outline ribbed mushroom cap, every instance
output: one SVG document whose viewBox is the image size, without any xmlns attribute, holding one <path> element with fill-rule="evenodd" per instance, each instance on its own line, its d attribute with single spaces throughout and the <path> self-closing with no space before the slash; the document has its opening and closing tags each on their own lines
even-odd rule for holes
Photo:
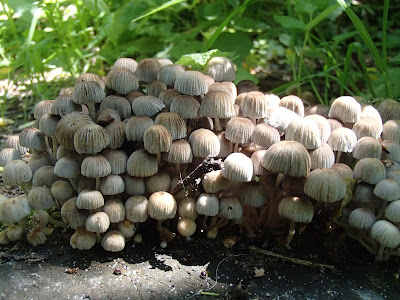
<svg viewBox="0 0 400 300">
<path fill-rule="evenodd" d="M 177 225 L 177 229 L 180 235 L 184 237 L 189 237 L 194 234 L 197 228 L 196 222 L 193 219 L 184 217 L 179 220 Z"/>
<path fill-rule="evenodd" d="M 314 114 L 312 115 L 307 116 L 303 119 L 311 120 L 315 122 L 318 126 L 321 140 L 326 143 L 331 133 L 331 128 L 329 123 L 327 119 L 324 117 L 317 114 Z"/>
<path fill-rule="evenodd" d="M 361 111 L 362 109 L 361 115 L 361 119 L 365 119 L 368 118 L 373 119 L 377 122 L 381 129 L 382 131 L 382 119 L 377 109 L 370 105 L 368 105 L 361 103 Z"/>
<path fill-rule="evenodd" d="M 374 187 L 376 186 L 361 181 L 356 184 L 353 194 L 353 199 L 361 203 L 368 204 L 372 204 L 376 203 L 378 199 L 374 194 Z"/>
<path fill-rule="evenodd" d="M 135 73 L 138 63 L 134 59 L 130 58 L 120 58 L 116 60 L 112 67 L 112 68 L 116 68 L 121 67 L 129 69 L 132 73 Z"/>
<path fill-rule="evenodd" d="M 144 149 L 140 149 L 133 152 L 128 159 L 127 164 L 127 173 L 134 177 L 148 177 L 153 175 L 157 173 L 158 169 L 158 165 L 156 156 L 150 154 Z"/>
<path fill-rule="evenodd" d="M 387 178 L 390 178 L 395 180 L 399 182 L 400 182 L 400 170 L 397 170 L 393 171 L 387 172 Z"/>
<path fill-rule="evenodd" d="M 387 122 L 389 120 L 397 120 L 399 119 L 400 111 L 400 102 L 390 99 L 386 99 L 381 102 L 376 107 L 382 118 L 383 123 Z"/>
<path fill-rule="evenodd" d="M 148 218 L 149 217 L 148 210 L 148 201 L 146 197 L 142 195 L 136 195 L 138 196 L 133 196 L 127 199 L 125 203 L 125 207 L 126 219 L 132 222 L 136 223 L 141 222 L 145 222 Z"/>
<path fill-rule="evenodd" d="M 305 116 L 318 115 L 328 118 L 330 107 L 325 105 L 319 104 L 318 104 L 308 108 L 305 113 Z"/>
<path fill-rule="evenodd" d="M 148 208 L 149 216 L 154 219 L 159 220 L 163 220 L 170 219 L 174 218 L 177 210 L 177 204 L 175 198 L 167 192 L 161 191 L 160 192 L 156 192 L 151 195 L 148 200 Z"/>
<path fill-rule="evenodd" d="M 346 194 L 346 183 L 341 175 L 336 171 L 332 169 L 325 168 L 323 169 L 316 169 L 312 171 L 307 177 L 304 186 L 304 190 L 305 194 L 318 201 L 326 203 L 331 203 L 336 202 L 342 199 Z"/>
<path fill-rule="evenodd" d="M 223 197 L 219 202 L 219 215 L 222 217 L 229 219 L 239 219 L 242 217 L 243 213 L 242 205 L 237 197 Z"/>
<path fill-rule="evenodd" d="M 116 149 L 120 148 L 124 144 L 126 137 L 126 123 L 122 121 L 115 121 L 113 122 L 104 128 L 109 138 L 109 143 L 108 147 L 112 149 Z"/>
<path fill-rule="evenodd" d="M 89 216 L 86 221 L 86 230 L 90 231 L 91 232 L 101 233 L 106 232 L 110 225 L 110 221 L 108 215 L 104 212 L 97 212 L 90 215 Z"/>
<path fill-rule="evenodd" d="M 88 250 L 92 248 L 96 243 L 96 234 L 92 232 L 87 231 L 84 227 L 79 227 L 71 237 L 70 242 L 71 247 L 75 249 L 82 250 Z"/>
<path fill-rule="evenodd" d="M 204 97 L 201 103 L 199 113 L 201 115 L 213 118 L 229 118 L 235 116 L 236 114 L 233 103 L 230 96 L 226 93 L 222 91 L 209 91 Z"/>
<path fill-rule="evenodd" d="M 123 95 L 127 95 L 129 93 L 138 89 L 139 85 L 138 79 L 132 71 L 126 68 L 122 67 L 117 67 L 111 69 L 106 78 L 106 86 L 115 91 Z"/>
<path fill-rule="evenodd" d="M 117 175 L 122 174 L 126 172 L 126 165 L 128 158 L 127 154 L 123 151 L 121 150 L 107 149 L 101 152 L 101 154 L 109 161 L 111 168 L 111 174 L 113 174 Z"/>
<path fill-rule="evenodd" d="M 294 95 L 290 95 L 282 98 L 281 99 L 279 103 L 279 106 L 284 107 L 294 112 L 300 116 L 302 119 L 304 116 L 304 105 L 302 100 L 298 97 Z"/>
<path fill-rule="evenodd" d="M 177 113 L 169 112 L 165 112 L 158 114 L 154 122 L 155 125 L 161 125 L 168 129 L 172 137 L 172 140 L 176 140 L 181 139 L 186 137 L 187 133 L 186 123 L 184 119 Z"/>
<path fill-rule="evenodd" d="M 22 158 L 21 153 L 17 150 L 13 148 L 4 148 L 0 153 L 0 166 L 3 167 L 9 162 L 15 160 L 22 160 Z"/>
<path fill-rule="evenodd" d="M 73 99 L 74 103 L 79 104 L 95 103 L 99 103 L 104 99 L 106 95 L 105 94 L 104 88 L 102 85 L 95 81 L 80 81 L 82 82 L 77 82 L 74 87 L 73 95 Z"/>
<path fill-rule="evenodd" d="M 393 201 L 398 200 L 400 199 L 400 184 L 397 180 L 391 179 L 386 178 L 381 180 L 375 185 L 374 192 L 374 194 L 378 197 L 384 200 L 389 202 Z"/>
<path fill-rule="evenodd" d="M 122 119 L 124 119 L 131 115 L 131 105 L 128 100 L 124 97 L 113 95 L 109 95 L 103 99 L 100 105 L 100 109 L 108 108 L 116 110 L 118 112 Z"/>
<path fill-rule="evenodd" d="M 199 117 L 199 114 L 200 104 L 193 96 L 183 95 L 179 95 L 174 97 L 170 105 L 170 112 L 174 112 L 179 114 L 185 119 L 195 119 Z"/>
<path fill-rule="evenodd" d="M 371 137 L 362 137 L 357 141 L 355 145 L 352 153 L 354 158 L 360 159 L 369 157 L 372 158 L 381 158 L 382 152 L 382 147 L 381 143 L 377 140 Z"/>
<path fill-rule="evenodd" d="M 123 234 L 117 230 L 113 229 L 106 233 L 102 239 L 101 242 L 102 247 L 107 251 L 112 252 L 118 252 L 123 250 L 125 246 L 125 238 Z"/>
<path fill-rule="evenodd" d="M 19 135 L 19 141 L 20 145 L 24 147 L 33 149 L 42 150 L 46 148 L 45 139 L 44 135 L 39 129 L 32 127 L 31 128 L 27 128 L 22 131 Z"/>
<path fill-rule="evenodd" d="M 331 132 L 332 131 L 336 129 L 344 127 L 344 123 L 343 123 L 340 121 L 336 119 L 327 119 L 328 122 L 331 128 Z"/>
<path fill-rule="evenodd" d="M 214 57 L 209 60 L 205 66 L 204 70 L 204 74 L 205 74 L 211 77 L 216 81 L 234 81 L 236 76 L 236 72 L 233 64 L 228 58 L 224 57 Z"/>
<path fill-rule="evenodd" d="M 314 209 L 311 201 L 306 198 L 292 197 L 284 197 L 279 203 L 278 207 L 278 211 L 279 215 L 295 222 L 304 223 L 310 223 L 312 220 L 314 212 Z"/>
<path fill-rule="evenodd" d="M 0 220 L 4 222 L 14 223 L 19 221 L 30 214 L 31 210 L 28 200 L 25 195 L 21 195 L 16 197 L 4 199 L 0 206 Z"/>
<path fill-rule="evenodd" d="M 400 230 L 394 225 L 388 221 L 384 220 L 379 220 L 372 226 L 371 231 L 371 236 L 384 247 L 392 248 L 396 248 L 400 243 Z"/>
<path fill-rule="evenodd" d="M 200 72 L 196 71 L 186 71 L 183 73 L 179 74 L 176 80 L 173 88 L 177 90 L 181 93 L 186 95 L 197 96 L 206 94 L 208 91 L 208 84 L 205 75 Z"/>
<path fill-rule="evenodd" d="M 51 107 L 51 114 L 54 115 L 58 115 L 62 117 L 63 116 L 67 114 L 75 111 L 80 112 L 82 111 L 82 106 L 73 102 L 73 98 L 72 95 L 59 95 L 55 100 L 52 106 Z"/>
<path fill-rule="evenodd" d="M 83 82 L 88 82 L 92 81 L 97 82 L 104 90 L 105 88 L 105 84 L 102 78 L 98 75 L 94 73 L 82 73 L 77 79 L 75 83 L 76 84 Z"/>
<path fill-rule="evenodd" d="M 78 112 L 72 112 L 62 117 L 57 126 L 56 131 L 56 138 L 59 143 L 65 148 L 69 150 L 75 150 L 74 145 L 74 136 L 77 130 L 84 126 L 88 124 L 92 124 L 93 122 L 90 117 L 86 114 Z"/>
<path fill-rule="evenodd" d="M 177 140 L 172 142 L 169 152 L 163 154 L 163 159 L 168 162 L 173 163 L 179 163 L 183 164 L 190 163 L 192 162 L 193 156 L 192 151 L 190 145 L 186 140 L 182 139 L 181 140 Z"/>
<path fill-rule="evenodd" d="M 130 92 L 129 94 L 125 95 L 125 97 L 132 106 L 133 101 L 138 97 L 140 96 L 144 96 L 145 94 L 141 90 L 137 90 L 137 91 Z"/>
<path fill-rule="evenodd" d="M 144 133 L 143 138 L 144 143 L 144 147 L 149 153 L 154 154 L 165 152 L 169 152 L 172 142 L 172 138 L 171 134 L 167 128 L 161 125 L 153 125 L 148 127 Z"/>
<path fill-rule="evenodd" d="M 396 200 L 389 203 L 389 204 L 385 210 L 385 217 L 390 221 L 395 223 L 399 223 L 400 221 L 400 200 Z"/>
<path fill-rule="evenodd" d="M 244 144 L 249 142 L 255 127 L 252 121 L 246 118 L 240 117 L 233 117 L 228 122 L 226 126 L 225 134 L 225 138 L 230 141 L 234 143 L 237 143 Z"/>
<path fill-rule="evenodd" d="M 196 210 L 196 199 L 195 199 L 191 197 L 186 197 L 180 201 L 178 207 L 178 211 L 179 217 L 184 218 L 189 218 L 193 220 L 194 220 L 197 218 L 198 214 Z"/>
<path fill-rule="evenodd" d="M 304 145 L 308 149 L 315 149 L 319 147 L 322 142 L 320 136 L 319 128 L 315 122 L 311 120 L 303 118 L 299 118 L 292 121 L 288 126 L 285 133 L 285 140 L 293 140 L 299 142 Z"/>
<path fill-rule="evenodd" d="M 258 90 L 258 88 L 255 82 L 251 80 L 242 80 L 236 84 L 237 91 L 238 95 L 240 94 L 249 92 Z"/>
<path fill-rule="evenodd" d="M 43 166 L 36 171 L 32 179 L 32 185 L 35 186 L 46 186 L 50 188 L 53 184 L 55 182 L 61 178 L 55 174 L 54 173 L 54 166 Z M 3 176 L 3 179 L 4 181 L 4 177 Z M 4 176 L 4 172 L 3 175 Z"/>
<path fill-rule="evenodd" d="M 5 147 L 9 148 L 13 148 L 19 151 L 21 154 L 22 155 L 28 152 L 28 148 L 21 146 L 19 142 L 19 135 L 13 135 L 9 137 L 8 137 L 5 143 Z"/>
<path fill-rule="evenodd" d="M 221 82 L 215 82 L 210 85 L 209 86 L 208 92 L 214 91 L 218 91 L 227 93 L 230 97 L 232 104 L 236 103 L 235 102 L 235 98 L 237 97 L 237 91 L 236 87 L 233 82 L 229 81 L 225 81 Z"/>
<path fill-rule="evenodd" d="M 189 138 L 189 142 L 192 148 L 193 156 L 196 157 L 205 157 L 210 156 L 214 157 L 218 155 L 220 151 L 220 143 L 218 138 L 215 133 L 210 130 L 206 129 L 197 129 L 190 134 Z"/>
<path fill-rule="evenodd" d="M 66 181 L 62 180 L 57 180 L 59 181 L 54 182 L 52 186 L 51 187 L 51 192 L 52 196 L 62 204 L 67 200 L 71 198 L 73 194 L 73 189 L 70 183 Z"/>
<path fill-rule="evenodd" d="M 185 72 L 184 66 L 172 64 L 170 65 L 165 65 L 161 67 L 157 75 L 157 80 L 160 81 L 164 82 L 168 87 L 174 87 L 174 86 L 176 79 L 180 74 Z"/>
<path fill-rule="evenodd" d="M 86 221 L 87 217 L 87 213 L 83 210 L 78 209 L 77 205 L 76 204 L 77 198 L 75 197 L 66 201 L 61 208 L 61 216 L 63 221 L 68 224 L 71 228 L 76 229 L 82 226 L 85 226 Z"/>
<path fill-rule="evenodd" d="M 81 154 L 83 153 L 88 154 L 94 154 L 99 152 L 105 148 L 109 145 L 109 138 L 107 133 L 104 128 L 99 125 L 95 124 L 87 124 L 77 130 L 74 136 L 74 146 L 77 152 Z"/>
<path fill-rule="evenodd" d="M 343 163 L 335 163 L 330 167 L 335 170 L 344 178 L 354 178 L 354 173 L 352 169 L 347 165 Z"/>
<path fill-rule="evenodd" d="M 109 217 L 111 223 L 117 223 L 124 220 L 125 218 L 125 211 L 124 204 L 120 199 L 114 198 L 106 201 L 104 205 L 103 210 Z"/>
<path fill-rule="evenodd" d="M 323 142 L 322 142 L 321 146 L 313 150 L 309 150 L 309 153 L 311 161 L 311 169 L 326 168 L 331 168 L 332 166 L 335 162 L 335 156 L 331 148 L 327 143 Z"/>
<path fill-rule="evenodd" d="M 147 83 L 150 83 L 156 80 L 157 80 L 157 76 L 162 66 L 162 64 L 157 60 L 153 58 L 146 58 L 144 59 L 143 59 L 139 62 L 135 73 L 138 78 L 139 81 Z"/>
<path fill-rule="evenodd" d="M 93 210 L 102 207 L 104 204 L 104 198 L 101 192 L 95 190 L 85 189 L 80 192 L 77 198 L 76 203 L 77 207 L 80 209 L 84 209 Z"/>
<path fill-rule="evenodd" d="M 224 163 L 224 167 L 222 171 L 222 176 L 230 180 L 238 182 L 246 182 L 251 181 L 253 174 L 253 165 L 251 159 L 244 154 L 240 153 L 232 153 L 225 159 Z"/>
<path fill-rule="evenodd" d="M 39 120 L 44 114 L 52 112 L 51 111 L 51 107 L 53 104 L 55 100 L 41 100 L 35 105 L 34 110 L 34 118 L 37 120 Z"/>
<path fill-rule="evenodd" d="M 340 120 L 345 123 L 356 123 L 360 119 L 361 115 L 361 105 L 356 100 L 356 99 L 350 96 L 341 96 L 334 100 L 331 106 L 328 116 L 331 118 L 335 118 Z"/>
<path fill-rule="evenodd" d="M 39 130 L 44 134 L 47 136 L 54 136 L 56 131 L 57 126 L 60 119 L 60 117 L 55 115 L 49 114 L 51 113 L 47 113 L 43 115 L 42 116 L 39 121 Z"/>
<path fill-rule="evenodd" d="M 150 194 L 161 191 L 166 191 L 170 188 L 171 178 L 169 174 L 165 172 L 158 172 L 158 173 L 146 178 L 145 180 L 145 184 L 146 192 Z"/>
<path fill-rule="evenodd" d="M 5 165 L 3 169 L 2 176 L 3 181 L 6 185 L 15 186 L 30 181 L 32 178 L 32 172 L 31 170 L 25 161 L 19 160 L 14 160 L 9 162 Z"/>
<path fill-rule="evenodd" d="M 209 194 L 205 193 L 203 193 L 198 196 L 196 204 L 196 210 L 199 214 L 207 216 L 215 216 L 218 214 L 219 210 L 219 202 L 218 198 L 214 195 Z"/>
<path fill-rule="evenodd" d="M 51 158 L 47 152 L 46 152 L 42 154 L 37 153 L 32 155 L 28 163 L 29 168 L 32 170 L 32 174 L 34 175 L 35 173 L 40 167 L 45 166 L 49 166 L 53 164 Z"/>
<path fill-rule="evenodd" d="M 109 162 L 104 156 L 100 155 L 93 155 L 87 157 L 82 161 L 81 168 L 81 173 L 83 176 L 90 177 L 104 177 L 110 174 L 111 172 L 111 167 Z"/>
<path fill-rule="evenodd" d="M 363 137 L 371 137 L 377 140 L 380 136 L 382 131 L 382 127 L 381 123 L 379 123 L 374 119 L 368 118 L 364 118 L 366 119 L 359 119 L 354 125 L 352 129 L 356 135 L 358 139 L 362 138 Z"/>
<path fill-rule="evenodd" d="M 130 239 L 135 235 L 136 229 L 135 223 L 132 222 L 127 220 L 122 220 L 124 221 L 119 222 L 117 227 L 119 231 L 123 234 L 126 239 Z"/>
<path fill-rule="evenodd" d="M 273 144 L 280 141 L 280 135 L 277 129 L 265 123 L 262 123 L 257 125 L 254 129 L 251 137 L 251 141 L 256 144 L 264 148 L 268 148 Z"/>
<path fill-rule="evenodd" d="M 136 116 L 147 116 L 151 117 L 151 116 L 155 115 L 163 109 L 165 108 L 165 104 L 158 98 L 154 96 L 148 95 L 144 95 L 146 96 L 140 96 L 135 99 L 132 103 L 132 109 Z"/>
<path fill-rule="evenodd" d="M 247 205 L 253 207 L 260 207 L 262 206 L 267 202 L 268 198 L 267 191 L 262 184 L 252 181 L 251 182 L 247 182 L 242 184 L 240 187 L 240 195 L 239 197 L 240 201 L 243 205 Z"/>
<path fill-rule="evenodd" d="M 383 126 L 382 139 L 385 140 L 392 140 L 398 142 L 396 143 L 400 143 L 400 120 L 389 120 L 385 122 Z"/>
<path fill-rule="evenodd" d="M 268 109 L 271 110 L 275 108 L 279 107 L 280 99 L 277 95 L 273 94 L 268 94 L 268 92 L 265 96 L 267 104 Z"/>
<path fill-rule="evenodd" d="M 299 115 L 292 111 L 284 107 L 279 106 L 277 107 L 272 109 L 266 118 L 264 118 L 264 123 L 266 123 L 277 129 L 277 130 L 281 132 L 285 132 L 290 123 L 295 119 L 300 118 Z"/>
<path fill-rule="evenodd" d="M 349 225 L 355 228 L 363 230 L 368 230 L 373 226 L 376 221 L 376 219 L 375 215 L 373 211 L 367 208 L 358 208 L 353 210 L 350 214 L 348 218 Z"/>
<path fill-rule="evenodd" d="M 147 128 L 154 124 L 153 120 L 148 116 L 134 116 L 127 122 L 125 130 L 126 130 L 126 136 L 128 141 L 136 141 L 140 142 L 143 141 L 143 135 Z"/>
<path fill-rule="evenodd" d="M 332 131 L 330 136 L 327 142 L 334 152 L 335 151 L 348 152 L 352 152 L 355 145 L 357 141 L 357 136 L 351 129 L 343 127 L 342 128 L 338 128 Z"/>
<path fill-rule="evenodd" d="M 386 177 L 386 172 L 385 168 L 383 164 L 379 159 L 375 158 L 364 158 L 359 160 L 356 164 L 354 168 L 354 179 L 359 180 L 372 184 L 376 184 L 380 181 Z"/>
<path fill-rule="evenodd" d="M 253 174 L 256 175 L 260 175 L 264 174 L 265 170 L 262 165 L 262 161 L 264 156 L 266 152 L 266 150 L 257 150 L 251 155 L 251 159 L 253 164 Z"/>
<path fill-rule="evenodd" d="M 101 180 L 100 187 L 100 192 L 104 195 L 116 195 L 122 193 L 125 189 L 125 185 L 124 181 L 122 177 L 118 175 L 109 175 L 105 177 L 104 176 Z"/>
<path fill-rule="evenodd" d="M 385 140 L 383 141 L 382 142 L 382 148 L 383 146 L 386 150 L 384 154 L 385 155 L 385 159 L 390 160 L 397 162 L 400 162 L 400 143 L 390 140 Z"/>
<path fill-rule="evenodd" d="M 34 187 L 29 191 L 28 196 L 28 198 L 29 204 L 32 209 L 39 210 L 45 210 L 54 207 L 56 203 L 55 202 L 52 196 L 50 188 L 46 187 Z"/>
<path fill-rule="evenodd" d="M 225 158 L 234 151 L 234 144 L 230 141 L 226 139 L 225 135 L 225 131 L 219 131 L 221 132 L 217 132 L 216 135 L 218 138 L 220 142 L 220 151 L 218 155 L 216 156 L 219 158 Z"/>
<path fill-rule="evenodd" d="M 263 158 L 262 163 L 263 167 L 272 172 L 277 173 L 281 173 L 290 175 L 296 177 L 305 177 L 309 175 L 311 163 L 310 157 L 307 150 L 301 143 L 294 141 L 281 141 L 274 144 L 268 148 Z"/>
<path fill-rule="evenodd" d="M 243 116 L 247 117 L 256 118 L 263 118 L 267 116 L 268 111 L 270 108 L 267 101 L 266 97 L 262 92 L 258 91 L 252 91 L 254 92 L 250 92 L 241 94 L 242 95 L 241 110 L 243 114 Z"/>
<path fill-rule="evenodd" d="M 144 178 L 140 177 L 133 177 L 127 174 L 124 174 L 125 189 L 125 193 L 132 196 L 136 195 L 140 195 L 145 193 L 145 185 Z"/>
<path fill-rule="evenodd" d="M 79 175 L 80 175 L 80 167 L 77 161 L 74 159 L 70 157 L 63 157 L 57 161 L 54 167 L 54 174 L 55 174 L 60 177 L 65 178 L 73 178 Z"/>
<path fill-rule="evenodd" d="M 161 81 L 154 81 L 150 83 L 149 83 L 147 87 L 147 94 L 150 95 L 157 97 L 159 97 L 159 94 L 163 91 L 167 90 L 167 87 L 165 83 Z"/>
<path fill-rule="evenodd" d="M 177 90 L 173 89 L 167 89 L 167 90 L 160 92 L 160 93 L 158 97 L 165 105 L 168 110 L 170 110 L 170 107 L 173 100 L 176 96 L 180 95 L 180 94 Z"/>
</svg>

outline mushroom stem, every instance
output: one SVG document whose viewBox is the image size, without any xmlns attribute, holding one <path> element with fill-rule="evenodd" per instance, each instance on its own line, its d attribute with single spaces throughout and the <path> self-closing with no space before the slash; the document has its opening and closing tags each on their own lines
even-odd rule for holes
<svg viewBox="0 0 400 300">
<path fill-rule="evenodd" d="M 162 157 L 161 156 L 161 152 L 159 152 L 159 154 L 158 152 L 156 156 L 158 165 L 160 165 Z"/>
<path fill-rule="evenodd" d="M 208 216 L 204 215 L 202 219 L 201 224 L 202 229 L 206 229 L 207 227 L 207 223 L 206 225 L 208 218 Z"/>
<path fill-rule="evenodd" d="M 388 205 L 388 201 L 383 201 L 383 203 L 377 214 L 376 219 L 379 220 L 381 219 L 384 214 L 386 209 Z"/>
<path fill-rule="evenodd" d="M 50 145 L 49 138 L 48 136 L 45 136 L 45 142 L 47 149 L 48 153 L 53 157 L 53 153 L 52 148 Z"/>
<path fill-rule="evenodd" d="M 101 235 L 100 232 L 96 232 L 96 242 L 99 243 L 100 243 L 102 238 L 101 239 Z"/>
<path fill-rule="evenodd" d="M 340 158 L 342 153 L 342 151 L 337 151 L 336 159 L 335 163 L 339 163 L 340 162 Z"/>
<path fill-rule="evenodd" d="M 219 118 L 215 118 L 214 121 L 215 119 L 215 126 L 214 130 L 215 132 L 223 130 L 222 129 L 220 123 L 220 122 Z"/>
<path fill-rule="evenodd" d="M 360 233 L 357 235 L 352 233 L 350 230 L 345 230 L 346 234 L 351 238 L 355 239 L 356 240 L 369 252 L 373 255 L 376 255 L 376 250 L 375 250 L 372 248 L 365 242 L 363 240 Z"/>
<path fill-rule="evenodd" d="M 233 151 L 234 153 L 239 152 L 239 143 L 235 143 L 234 146 L 234 150 Z"/>
<path fill-rule="evenodd" d="M 165 221 L 163 220 L 157 220 L 157 229 L 159 232 L 163 231 L 164 227 L 163 229 L 162 223 Z"/>
<path fill-rule="evenodd" d="M 292 220 L 290 220 L 290 225 L 289 230 L 286 241 L 285 245 L 289 250 L 290 248 L 290 246 L 289 245 L 295 233 L 295 230 L 296 222 L 295 222 Z"/>
<path fill-rule="evenodd" d="M 89 111 L 89 115 L 93 121 L 95 118 L 95 113 L 96 115 L 95 108 L 95 104 L 93 103 L 89 103 L 85 104 L 87 105 Z"/>
<path fill-rule="evenodd" d="M 73 178 L 69 178 L 69 181 L 73 189 L 77 192 L 79 191 L 78 184 L 77 186 L 76 179 L 78 178 L 74 177 Z"/>
<path fill-rule="evenodd" d="M 57 155 L 58 143 L 55 136 L 52 136 L 52 149 L 53 159 L 53 163 L 55 164 L 57 160 Z"/>
<path fill-rule="evenodd" d="M 98 191 L 99 191 L 100 187 L 100 177 L 96 177 L 96 183 L 95 190 Z"/>
<path fill-rule="evenodd" d="M 285 175 L 283 173 L 279 173 L 277 176 L 275 183 L 275 186 L 273 187 L 277 188 L 279 187 L 281 183 L 284 178 Z"/>
<path fill-rule="evenodd" d="M 376 261 L 383 261 L 383 255 L 385 247 L 384 245 L 380 245 L 380 246 L 377 253 L 376 257 Z"/>
<path fill-rule="evenodd" d="M 29 189 L 26 185 L 26 183 L 21 183 L 20 186 L 25 195 L 28 196 L 29 190 Z"/>
</svg>

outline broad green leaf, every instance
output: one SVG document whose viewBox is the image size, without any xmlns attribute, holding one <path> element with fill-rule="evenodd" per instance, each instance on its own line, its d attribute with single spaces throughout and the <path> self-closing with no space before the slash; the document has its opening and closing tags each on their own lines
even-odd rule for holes
<svg viewBox="0 0 400 300">
<path fill-rule="evenodd" d="M 305 25 L 304 22 L 298 19 L 292 17 L 286 16 L 274 15 L 274 19 L 283 27 L 289 29 L 298 29 L 303 30 L 305 29 Z"/>
<path fill-rule="evenodd" d="M 236 75 L 235 84 L 243 80 L 250 80 L 256 83 L 258 83 L 258 81 L 257 77 L 250 73 L 248 69 L 243 68 L 242 66 L 238 66 L 236 71 Z"/>
<path fill-rule="evenodd" d="M 214 46 L 218 49 L 224 52 L 230 52 L 234 56 L 238 58 L 234 60 L 238 63 L 244 60 L 244 59 L 250 52 L 253 47 L 253 42 L 248 35 L 242 32 L 237 32 L 233 33 L 227 32 L 223 32 L 214 43 Z"/>
<path fill-rule="evenodd" d="M 400 62 L 400 54 L 397 55 L 388 61 L 391 63 Z"/>
<path fill-rule="evenodd" d="M 100 12 L 109 13 L 109 9 L 107 5 L 104 0 L 83 0 L 83 4 L 90 10 L 96 12 Z"/>
<path fill-rule="evenodd" d="M 390 68 L 389 66 L 388 71 L 388 80 L 389 86 L 392 90 L 393 98 L 400 98 L 400 86 L 398 83 L 398 78 L 400 78 L 400 67 L 394 68 Z M 381 76 L 376 80 L 372 81 L 372 84 L 374 91 L 378 98 L 382 98 L 385 97 L 385 82 L 382 76 Z"/>
<path fill-rule="evenodd" d="M 215 49 L 202 53 L 195 53 L 183 55 L 176 63 L 182 65 L 190 67 L 197 70 L 202 70 L 204 66 L 205 66 L 209 59 L 216 56 L 226 56 L 227 54 L 228 53 L 224 53 L 217 49 Z"/>
</svg>

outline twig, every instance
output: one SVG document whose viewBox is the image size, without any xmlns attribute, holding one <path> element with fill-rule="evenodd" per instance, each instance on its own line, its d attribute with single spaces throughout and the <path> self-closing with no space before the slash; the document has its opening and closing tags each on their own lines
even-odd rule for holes
<svg viewBox="0 0 400 300">
<path fill-rule="evenodd" d="M 201 177 L 205 174 L 209 172 L 222 169 L 222 164 L 223 164 L 221 159 L 215 159 L 209 156 L 204 159 L 204 160 L 200 165 L 196 167 L 193 171 L 182 180 L 179 180 L 177 184 L 173 187 L 171 189 L 169 192 L 170 194 L 174 195 L 184 188 L 190 184 L 191 184 L 196 187 L 198 186 L 198 185 L 201 181 Z"/>
<path fill-rule="evenodd" d="M 49 257 L 47 256 L 43 256 L 37 255 L 39 256 L 33 255 L 19 255 L 11 254 L 4 252 L 0 252 L 0 259 L 13 260 L 17 261 L 19 260 L 23 260 L 30 263 L 33 262 L 37 262 L 45 260 Z"/>
<path fill-rule="evenodd" d="M 300 259 L 289 257 L 269 251 L 258 248 L 253 246 L 248 246 L 250 247 L 244 247 L 254 252 L 258 253 L 277 258 L 281 259 L 285 261 L 288 261 L 292 263 L 310 267 L 320 268 L 331 269 L 335 269 L 335 267 L 331 265 L 328 265 L 322 264 Z"/>
</svg>

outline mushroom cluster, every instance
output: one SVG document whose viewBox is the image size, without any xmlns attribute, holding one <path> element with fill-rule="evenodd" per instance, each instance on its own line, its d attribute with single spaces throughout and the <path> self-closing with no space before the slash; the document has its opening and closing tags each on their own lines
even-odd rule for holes
<svg viewBox="0 0 400 300">
<path fill-rule="evenodd" d="M 323 211 L 329 214 L 330 220 L 345 228 L 347 234 L 358 241 L 379 260 L 400 254 L 400 102 L 385 99 L 375 107 L 347 95 L 335 99 L 330 107 L 319 105 L 307 107 L 299 97 L 292 95 L 281 97 L 259 91 L 253 82 L 245 80 L 235 85 L 235 69 L 228 58 L 214 57 L 206 65 L 203 72 L 189 70 L 166 59 L 148 58 L 137 62 L 130 58 L 118 59 L 104 79 L 93 73 L 84 73 L 77 79 L 72 95 L 62 94 L 57 99 L 40 101 L 34 109 L 35 125 L 10 138 L 5 149 L 0 152 L 0 165 L 4 166 L 3 181 L 8 185 L 21 187 L 25 195 L 13 198 L 0 198 L 0 220 L 9 226 L 0 233 L 0 245 L 27 235 L 28 241 L 34 245 L 44 243 L 53 230 L 48 223 L 76 230 L 69 241 L 73 248 L 87 250 L 99 242 L 106 251 L 121 251 L 128 241 L 141 242 L 141 227 L 155 225 L 163 248 L 178 235 L 188 239 L 198 230 L 204 231 L 209 238 L 215 238 L 226 224 L 231 223 L 251 237 L 256 237 L 260 228 L 288 228 L 286 247 L 290 244 L 297 228 L 312 222 L 314 215 Z M 222 161 L 216 168 L 204 167 L 209 158 Z M 26 229 L 25 221 L 33 211 L 31 228 Z M 53 211 L 60 211 L 62 222 L 51 217 Z M 29 151 L 31 155 L 29 162 L 23 161 L 21 155 Z"/>
</svg>

